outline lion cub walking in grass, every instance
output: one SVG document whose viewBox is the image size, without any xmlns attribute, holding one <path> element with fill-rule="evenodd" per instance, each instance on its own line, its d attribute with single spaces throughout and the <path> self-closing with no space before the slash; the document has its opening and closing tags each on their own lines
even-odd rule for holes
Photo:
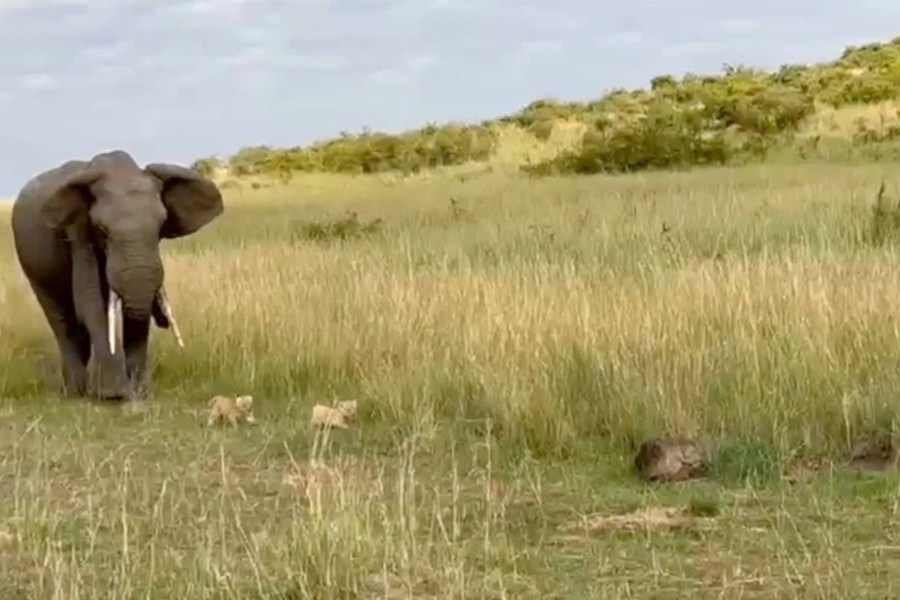
<svg viewBox="0 0 900 600">
<path fill-rule="evenodd" d="M 357 400 L 338 401 L 336 406 L 332 407 L 320 404 L 316 404 L 313 408 L 310 422 L 313 426 L 323 428 L 333 428 L 346 429 L 350 426 L 346 423 L 355 419 L 357 414 Z"/>
<path fill-rule="evenodd" d="M 232 398 L 220 395 L 212 398 L 208 404 L 210 411 L 207 425 L 209 426 L 226 421 L 232 426 L 237 426 L 237 423 L 242 420 L 249 423 L 255 423 L 255 418 L 252 412 L 253 397 L 248 395 L 240 396 L 233 400 Z"/>
</svg>

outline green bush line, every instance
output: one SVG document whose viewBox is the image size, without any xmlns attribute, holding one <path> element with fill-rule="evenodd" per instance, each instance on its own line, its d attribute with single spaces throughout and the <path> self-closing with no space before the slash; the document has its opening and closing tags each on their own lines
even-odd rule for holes
<svg viewBox="0 0 900 600">
<path fill-rule="evenodd" d="M 900 99 L 900 37 L 888 42 L 847 48 L 837 61 L 813 65 L 784 65 L 775 72 L 726 65 L 721 75 L 687 74 L 680 80 L 668 74 L 653 78 L 649 89 L 614 90 L 591 102 L 564 102 L 548 99 L 534 101 L 517 113 L 477 124 L 432 125 L 398 134 L 365 131 L 294 148 L 246 147 L 224 161 L 214 157 L 198 159 L 193 167 L 204 174 L 225 166 L 232 176 L 266 175 L 288 180 L 296 173 L 318 172 L 364 174 L 386 172 L 415 173 L 432 168 L 488 161 L 497 148 L 499 127 L 513 124 L 546 141 L 557 122 L 581 122 L 588 127 L 577 147 L 540 163 L 520 165 L 529 174 L 624 172 L 764 159 L 772 148 L 790 143 L 801 124 L 821 106 L 841 107 Z M 855 146 L 879 144 L 900 137 L 900 131 L 880 132 L 861 126 L 850 142 Z M 810 158 L 808 144 L 796 149 L 800 158 Z"/>
</svg>

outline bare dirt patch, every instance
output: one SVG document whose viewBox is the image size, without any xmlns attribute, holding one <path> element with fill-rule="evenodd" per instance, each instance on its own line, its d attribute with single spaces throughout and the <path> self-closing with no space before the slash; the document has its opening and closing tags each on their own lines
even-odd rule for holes
<svg viewBox="0 0 900 600">
<path fill-rule="evenodd" d="M 702 517 L 689 513 L 685 508 L 671 507 L 648 507 L 630 513 L 614 515 L 604 515 L 598 514 L 586 516 L 578 520 L 563 525 L 560 530 L 570 533 L 584 533 L 589 534 L 608 531 L 622 530 L 671 529 L 702 528 L 712 526 L 715 520 L 710 517 Z"/>
</svg>

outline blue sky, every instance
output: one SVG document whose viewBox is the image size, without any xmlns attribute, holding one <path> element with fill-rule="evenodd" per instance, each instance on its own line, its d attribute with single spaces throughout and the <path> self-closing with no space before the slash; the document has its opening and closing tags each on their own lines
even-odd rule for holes
<svg viewBox="0 0 900 600">
<path fill-rule="evenodd" d="M 515 111 L 535 98 L 593 99 L 609 88 L 644 86 L 657 73 L 719 72 L 724 62 L 774 68 L 781 64 L 833 59 L 848 45 L 890 39 L 900 34 L 900 0 L 392 0 L 0 0 L 0 197 L 11 196 L 34 173 L 65 160 L 115 148 L 130 150 L 139 162 L 164 161 L 188 163 L 202 155 L 227 155 L 252 144 L 295 145 L 367 126 L 392 132 L 428 121 L 477 120 Z"/>
</svg>

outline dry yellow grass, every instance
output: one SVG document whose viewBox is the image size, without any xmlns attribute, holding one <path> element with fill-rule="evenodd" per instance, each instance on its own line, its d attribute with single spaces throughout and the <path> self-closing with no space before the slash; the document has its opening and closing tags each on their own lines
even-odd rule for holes
<svg viewBox="0 0 900 600">
<path fill-rule="evenodd" d="M 867 248 L 861 239 L 877 181 L 876 168 L 761 168 L 685 174 L 541 181 L 487 175 L 472 182 L 423 182 L 394 187 L 359 178 L 329 192 L 295 186 L 230 199 L 228 217 L 195 239 L 166 244 L 167 283 L 189 347 L 179 352 L 168 336 L 156 336 L 157 388 L 209 393 L 240 384 L 253 393 L 282 401 L 331 387 L 364 392 L 380 419 L 404 423 L 417 432 L 431 435 L 442 417 L 491 416 L 514 438 L 540 451 L 557 452 L 584 436 L 604 435 L 625 444 L 644 434 L 682 431 L 761 436 L 787 449 L 801 443 L 836 451 L 882 404 L 897 379 L 892 366 L 898 358 L 894 304 L 900 281 L 892 250 Z M 8 269 L 0 291 L 1 359 L 17 365 L 1 389 L 8 395 L 34 388 L 34 358 L 22 358 L 24 349 L 53 350 L 46 327 L 17 269 Z M 328 212 L 339 218 L 346 209 L 386 220 L 382 231 L 355 241 L 320 242 L 304 239 L 298 221 Z M 449 197 L 460 198 L 452 213 Z"/>
<path fill-rule="evenodd" d="M 196 237 L 164 245 L 168 290 L 188 347 L 157 331 L 153 339 L 155 398 L 140 412 L 122 413 L 85 403 L 53 401 L 57 358 L 50 333 L 14 261 L 8 229 L 0 228 L 0 397 L 0 530 L 15 538 L 16 550 L 0 549 L 0 568 L 17 575 L 0 587 L 37 598 L 136 597 L 380 598 L 713 597 L 874 597 L 896 586 L 893 554 L 879 551 L 884 570 L 875 569 L 864 551 L 895 546 L 896 531 L 876 517 L 896 499 L 896 478 L 872 485 L 755 492 L 756 501 L 709 485 L 659 490 L 652 499 L 626 474 L 634 442 L 652 434 L 699 434 L 736 449 L 744 462 L 717 467 L 747 473 L 798 454 L 842 456 L 867 431 L 893 423 L 900 359 L 900 266 L 895 246 L 867 243 L 868 213 L 882 176 L 894 197 L 900 190 L 888 166 L 762 166 L 688 173 L 534 180 L 490 173 L 463 181 L 450 175 L 393 182 L 373 178 L 303 177 L 287 187 L 228 192 L 226 217 Z M 613 515 L 660 504 L 683 505 L 699 495 L 726 510 L 701 531 L 640 531 L 624 538 L 560 533 L 579 514 Z M 331 397 L 360 399 L 359 427 L 326 441 L 325 467 L 308 465 L 315 445 L 304 426 L 313 403 Z M 253 394 L 258 427 L 207 431 L 192 413 L 214 393 Z M 385 221 L 376 232 L 347 238 L 310 239 L 306 224 L 339 220 L 348 211 Z"/>
<path fill-rule="evenodd" d="M 851 106 L 835 109 L 831 107 L 823 107 L 805 121 L 800 131 L 801 136 L 806 137 L 819 136 L 851 139 L 858 130 L 860 122 L 870 128 L 879 131 L 900 124 L 900 101 L 886 101 L 880 103 Z"/>
<path fill-rule="evenodd" d="M 584 132 L 589 128 L 586 124 L 576 121 L 570 122 L 560 121 L 555 123 L 548 139 L 542 140 L 518 126 L 509 125 L 499 128 L 497 144 L 497 149 L 489 162 L 491 166 L 499 170 L 508 169 L 516 170 L 521 165 L 541 162 L 552 159 L 562 152 L 575 148 L 579 145 Z"/>
</svg>

